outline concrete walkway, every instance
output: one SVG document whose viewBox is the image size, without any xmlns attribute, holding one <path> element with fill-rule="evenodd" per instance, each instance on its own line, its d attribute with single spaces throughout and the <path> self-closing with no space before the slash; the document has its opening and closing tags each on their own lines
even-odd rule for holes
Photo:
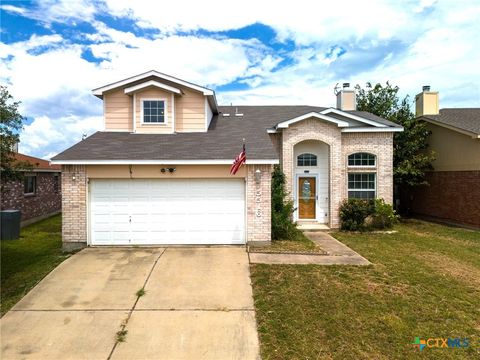
<svg viewBox="0 0 480 360">
<path fill-rule="evenodd" d="M 211 359 L 259 359 L 259 348 L 249 271 L 248 257 L 243 247 L 198 247 L 194 248 L 92 248 L 86 249 L 66 260 L 43 280 L 1 319 L 1 359 Z M 125 342 L 117 342 L 117 332 L 123 328 L 127 331 Z M 145 296 L 137 297 L 136 292 L 143 287 L 146 291 Z"/>
<path fill-rule="evenodd" d="M 327 255 L 322 255 L 280 254 L 254 253 L 249 254 L 250 263 L 275 264 L 306 264 L 329 265 L 370 265 L 371 263 L 366 259 L 353 250 L 348 247 L 334 238 L 326 232 L 317 231 L 315 232 L 303 232 L 307 237 L 320 246 L 323 250 L 327 252 Z"/>
</svg>

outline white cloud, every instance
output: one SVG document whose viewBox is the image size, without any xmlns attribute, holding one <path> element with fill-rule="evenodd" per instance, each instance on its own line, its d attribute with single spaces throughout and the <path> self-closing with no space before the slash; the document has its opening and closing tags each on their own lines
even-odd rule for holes
<svg viewBox="0 0 480 360">
<path fill-rule="evenodd" d="M 370 2 L 349 1 L 324 3 L 305 0 L 275 3 L 247 0 L 234 8 L 226 1 L 199 2 L 191 1 L 154 3 L 145 0 L 59 1 L 39 1 L 35 8 L 7 5 L 1 5 L 3 11 L 32 18 L 48 26 L 56 22 L 72 25 L 80 21 L 89 21 L 97 32 L 66 39 L 57 34 L 39 36 L 34 34 L 27 40 L 7 45 L 0 42 L 0 82 L 9 84 L 12 94 L 23 102 L 22 111 L 34 120 L 22 134 L 22 149 L 34 155 L 47 156 L 53 152 L 62 150 L 80 139 L 82 134 L 101 127 L 101 101 L 91 95 L 91 89 L 113 81 L 153 69 L 202 85 L 214 87 L 240 80 L 252 89 L 240 91 L 216 92 L 220 103 L 249 104 L 303 104 L 334 106 L 333 88 L 337 82 L 365 83 L 390 81 L 400 87 L 403 95 L 415 95 L 427 83 L 440 92 L 442 106 L 480 106 L 480 52 L 473 35 L 480 33 L 480 7 L 473 2 L 418 0 L 395 2 L 375 0 Z M 201 29 L 216 31 L 236 29 L 258 22 L 276 29 L 278 41 L 294 40 L 297 46 L 291 51 L 278 53 L 256 39 L 246 40 L 200 36 L 187 32 Z M 157 28 L 162 32 L 153 39 L 114 29 L 95 18 L 95 14 L 106 14 L 133 19 L 139 26 Z M 83 56 L 87 50 L 102 61 L 98 63 L 89 62 Z M 285 59 L 292 63 L 278 70 L 277 66 Z M 76 43 L 79 37 L 90 40 L 92 44 Z"/>
<path fill-rule="evenodd" d="M 101 116 L 83 117 L 73 115 L 71 116 L 61 116 L 57 118 L 52 118 L 45 116 L 36 117 L 31 124 L 25 126 L 20 138 L 20 152 L 37 156 L 45 159 L 49 159 L 60 151 L 81 140 L 83 134 L 91 135 L 103 126 L 103 121 Z"/>
</svg>

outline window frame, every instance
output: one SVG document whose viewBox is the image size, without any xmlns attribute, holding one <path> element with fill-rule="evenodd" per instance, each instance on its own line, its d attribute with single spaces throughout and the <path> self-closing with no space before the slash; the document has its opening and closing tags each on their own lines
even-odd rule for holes
<svg viewBox="0 0 480 360">
<path fill-rule="evenodd" d="M 347 167 L 350 168 L 370 168 L 372 169 L 377 167 L 377 155 L 374 154 L 367 151 L 358 151 L 353 153 L 352 153 L 347 156 Z M 358 154 L 365 154 L 373 156 L 374 164 L 375 165 L 350 165 L 349 160 L 350 162 L 350 157 L 353 156 L 357 155 Z"/>
<path fill-rule="evenodd" d="M 296 167 L 317 167 L 318 165 L 318 156 L 315 154 L 307 152 L 306 152 L 299 154 L 296 158 Z M 299 165 L 299 161 L 301 156 L 303 156 L 304 155 L 309 155 L 313 157 L 315 161 L 315 165 Z M 312 158 L 310 158 L 310 163 L 312 160 Z M 301 159 L 304 161 L 305 161 L 305 159 Z"/>
<path fill-rule="evenodd" d="M 168 103 L 166 98 L 141 98 L 140 101 L 140 108 L 141 112 L 140 116 L 141 122 L 140 120 L 141 125 L 152 125 L 156 126 L 161 125 L 167 125 L 168 123 Z M 147 101 L 160 101 L 164 102 L 164 121 L 162 122 L 144 122 L 144 102 Z"/>
<path fill-rule="evenodd" d="M 350 199 L 356 199 L 367 200 L 376 199 L 377 197 L 377 173 L 375 172 L 348 172 L 347 175 L 347 198 Z M 373 175 L 374 177 L 374 187 L 373 189 L 369 188 L 350 188 L 350 181 L 349 179 L 350 175 Z M 364 198 L 352 197 L 350 196 L 350 192 L 373 192 L 373 197 L 371 198 Z"/>
<path fill-rule="evenodd" d="M 37 176 L 35 173 L 34 175 L 30 174 L 24 176 L 23 191 L 23 195 L 26 196 L 32 196 L 36 195 L 37 191 Z M 29 178 L 32 178 L 33 180 L 33 192 L 26 192 L 27 188 L 27 182 Z"/>
</svg>

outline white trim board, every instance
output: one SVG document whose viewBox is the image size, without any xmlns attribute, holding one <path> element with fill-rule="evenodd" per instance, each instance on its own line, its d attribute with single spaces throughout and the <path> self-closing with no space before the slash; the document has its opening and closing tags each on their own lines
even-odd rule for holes
<svg viewBox="0 0 480 360">
<path fill-rule="evenodd" d="M 403 132 L 405 128 L 401 127 L 351 127 L 349 128 L 345 128 L 340 131 L 343 132 L 348 133 L 361 132 Z"/>
<path fill-rule="evenodd" d="M 51 164 L 66 165 L 229 165 L 233 164 L 234 159 L 222 159 L 220 160 L 51 160 Z M 257 164 L 279 164 L 279 159 L 271 159 L 259 160 L 253 159 L 255 160 L 247 160 L 246 165 Z"/>
<path fill-rule="evenodd" d="M 205 95 L 214 95 L 214 91 L 204 87 L 199 86 L 177 78 L 152 70 L 145 73 L 140 74 L 123 80 L 112 83 L 92 90 L 93 94 L 96 96 L 102 97 L 104 92 L 110 90 L 123 86 L 136 81 L 144 79 L 150 76 L 155 76 L 165 80 L 173 82 L 184 86 L 201 92 Z"/>
<path fill-rule="evenodd" d="M 125 88 L 124 93 L 126 94 L 130 94 L 139 90 L 143 89 L 147 87 L 153 86 L 167 91 L 181 95 L 182 93 L 180 89 L 169 86 L 165 84 L 160 83 L 154 80 L 152 80 L 127 88 Z"/>
<path fill-rule="evenodd" d="M 278 123 L 275 127 L 276 129 L 281 128 L 288 128 L 290 124 L 291 124 L 307 119 L 311 117 L 317 118 L 323 120 L 337 124 L 338 127 L 347 127 L 349 126 L 348 122 L 344 121 L 334 118 L 315 112 L 310 112 L 292 119 L 288 120 Z"/>
<path fill-rule="evenodd" d="M 362 117 L 340 110 L 332 108 L 328 108 L 320 112 L 322 114 L 326 115 L 329 113 L 334 113 L 338 115 L 352 119 L 363 123 L 377 127 L 388 127 L 387 125 L 379 123 L 373 120 L 366 119 Z"/>
</svg>

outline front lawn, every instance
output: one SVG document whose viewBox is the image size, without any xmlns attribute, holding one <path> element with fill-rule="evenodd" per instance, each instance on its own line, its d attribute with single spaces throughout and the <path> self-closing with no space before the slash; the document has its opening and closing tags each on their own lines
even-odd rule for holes
<svg viewBox="0 0 480 360">
<path fill-rule="evenodd" d="M 367 267 L 298 265 L 252 265 L 251 269 L 256 311 L 263 359 L 467 359 L 480 358 L 480 232 L 471 231 L 418 221 L 409 221 L 395 226 L 398 232 L 390 234 L 352 233 L 334 233 L 335 237 L 375 264 Z M 469 338 L 469 348 L 426 348 L 421 352 L 411 344 L 416 336 L 422 339 L 435 338 Z"/>
<path fill-rule="evenodd" d="M 62 253 L 61 248 L 62 244 L 61 237 L 61 215 L 58 215 L 21 229 L 21 238 L 18 240 L 1 240 L 1 314 L 3 315 L 43 278 L 60 263 L 69 256 Z"/>
<path fill-rule="evenodd" d="M 249 247 L 249 252 L 278 253 L 288 253 L 325 254 L 325 252 L 315 243 L 307 237 L 299 230 L 294 239 L 290 240 L 272 240 L 271 245 L 261 246 L 253 246 Z"/>
</svg>

